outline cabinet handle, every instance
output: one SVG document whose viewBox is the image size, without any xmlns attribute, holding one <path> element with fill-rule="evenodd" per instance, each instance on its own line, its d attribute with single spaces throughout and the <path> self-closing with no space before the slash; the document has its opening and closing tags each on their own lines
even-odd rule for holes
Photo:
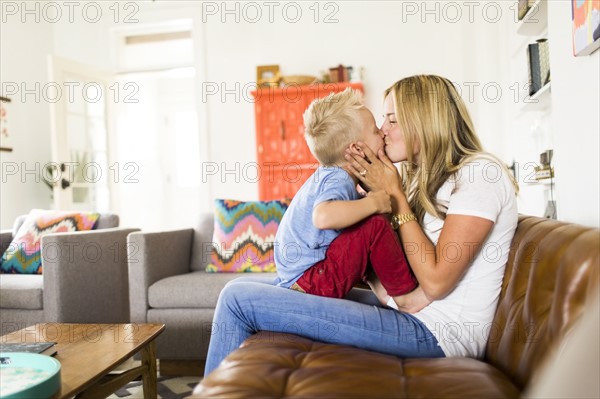
<svg viewBox="0 0 600 399">
<path fill-rule="evenodd" d="M 280 123 L 280 130 L 281 140 L 285 140 L 285 124 L 283 120 Z"/>
</svg>

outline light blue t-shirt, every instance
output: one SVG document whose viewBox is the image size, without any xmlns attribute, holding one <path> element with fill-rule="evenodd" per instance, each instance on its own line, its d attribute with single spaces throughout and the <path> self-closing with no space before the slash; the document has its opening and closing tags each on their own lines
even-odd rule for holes
<svg viewBox="0 0 600 399">
<path fill-rule="evenodd" d="M 346 171 L 339 167 L 326 167 L 320 166 L 311 177 L 307 180 L 294 197 L 289 207 L 286 211 L 277 230 L 274 248 L 274 258 L 278 274 L 277 285 L 288 288 L 308 269 L 318 262 L 324 259 L 326 251 L 330 243 L 340 234 L 341 230 L 322 230 L 315 227 L 312 222 L 312 214 L 315 206 L 325 201 L 338 200 L 355 200 L 359 198 L 354 181 Z"/>
</svg>

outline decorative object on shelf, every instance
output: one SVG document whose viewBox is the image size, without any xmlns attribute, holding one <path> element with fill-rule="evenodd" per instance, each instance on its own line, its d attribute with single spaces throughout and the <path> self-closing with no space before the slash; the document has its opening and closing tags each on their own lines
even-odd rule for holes
<svg viewBox="0 0 600 399">
<path fill-rule="evenodd" d="M 529 94 L 532 95 L 541 89 L 542 85 L 541 82 L 539 50 L 539 46 L 538 43 L 528 44 L 529 75 Z"/>
<path fill-rule="evenodd" d="M 536 1 L 529 0 L 525 14 L 521 18 L 519 15 L 519 20 L 517 24 L 517 32 L 519 35 L 530 36 L 538 36 L 543 34 L 547 27 L 548 13 L 548 4 L 549 0 L 534 0 Z"/>
<path fill-rule="evenodd" d="M 321 70 L 320 73 L 320 82 L 323 83 L 330 83 L 330 75 L 328 70 Z"/>
<path fill-rule="evenodd" d="M 550 82 L 550 65 L 549 44 L 548 39 L 540 39 L 537 40 L 539 52 L 540 62 L 540 69 L 541 83 L 542 87 L 543 87 Z"/>
<path fill-rule="evenodd" d="M 336 67 L 329 68 L 329 77 L 330 82 L 334 83 L 343 82 L 348 82 L 353 71 L 353 67 L 350 66 L 346 67 L 341 64 Z"/>
<path fill-rule="evenodd" d="M 553 151 L 554 150 L 550 149 L 545 151 L 540 154 L 540 166 L 535 166 L 535 179 L 539 181 L 542 180 L 554 177 L 554 170 L 551 164 L 552 159 L 553 155 Z"/>
<path fill-rule="evenodd" d="M 573 51 L 575 56 L 579 56 L 590 55 L 600 47 L 600 1 L 596 0 L 572 0 L 573 43 Z"/>
<path fill-rule="evenodd" d="M 529 75 L 529 81 L 530 85 L 529 94 L 533 95 L 536 93 L 550 81 L 550 69 L 549 50 L 548 39 L 541 39 L 533 43 L 528 45 Z"/>
<path fill-rule="evenodd" d="M 279 85 L 280 77 L 279 65 L 267 65 L 263 66 L 257 66 L 257 87 L 276 87 Z"/>
<path fill-rule="evenodd" d="M 11 152 L 12 148 L 9 141 L 10 137 L 8 126 L 9 104 L 11 101 L 11 99 L 0 95 L 0 151 L 4 151 Z"/>
<path fill-rule="evenodd" d="M 536 1 L 537 0 L 519 0 L 518 3 L 518 20 L 522 20 L 529 10 L 535 5 Z"/>
<path fill-rule="evenodd" d="M 308 75 L 290 75 L 286 76 L 281 76 L 281 85 L 285 87 L 286 86 L 303 85 L 307 85 L 312 84 L 318 82 L 317 77 Z"/>
</svg>

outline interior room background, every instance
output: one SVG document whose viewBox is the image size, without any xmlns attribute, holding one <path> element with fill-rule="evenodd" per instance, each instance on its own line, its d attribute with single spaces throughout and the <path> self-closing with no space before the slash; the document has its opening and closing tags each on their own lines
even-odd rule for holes
<svg viewBox="0 0 600 399">
<path fill-rule="evenodd" d="M 594 226 L 599 226 L 599 51 L 587 57 L 573 57 L 570 0 L 548 1 L 547 21 L 552 81 L 550 110 L 521 112 L 523 79 L 514 66 L 520 62 L 528 39 L 517 34 L 516 6 L 511 1 L 453 2 L 423 2 L 389 1 L 281 2 L 271 10 L 261 1 L 250 8 L 243 2 L 152 1 L 134 2 L 95 2 L 102 16 L 82 17 L 83 1 L 70 19 L 64 6 L 62 17 L 54 21 L 46 15 L 7 15 L 4 0 L 2 7 L 0 74 L 2 83 L 12 82 L 29 89 L 49 83 L 48 56 L 71 60 L 104 72 L 120 91 L 118 100 L 113 89 L 107 109 L 108 149 L 106 174 L 112 173 L 104 206 L 121 216 L 122 225 L 152 230 L 192 226 L 200 212 L 211 211 L 213 198 L 256 199 L 259 193 L 250 165 L 256 162 L 254 108 L 249 92 L 255 88 L 256 65 L 278 64 L 283 74 L 320 75 L 321 71 L 341 63 L 362 70 L 366 104 L 381 122 L 382 91 L 395 80 L 414 74 L 429 73 L 445 75 L 460 87 L 485 147 L 510 164 L 538 163 L 541 150 L 554 149 L 554 191 L 559 219 Z M 0 152 L 3 167 L 0 212 L 1 228 L 10 228 L 15 217 L 35 208 L 53 207 L 52 191 L 38 178 L 42 167 L 53 160 L 50 105 L 43 95 L 38 99 L 20 92 L 12 96 L 10 121 L 12 152 Z M 543 215 L 549 194 L 547 187 L 523 182 L 530 169 L 521 170 L 520 213 Z M 190 33 L 169 41 L 126 45 L 126 37 L 185 31 Z M 5 165 L 17 165 L 17 172 L 6 173 Z M 124 101 L 127 95 L 138 102 Z M 120 176 L 115 179 L 115 164 Z"/>
</svg>

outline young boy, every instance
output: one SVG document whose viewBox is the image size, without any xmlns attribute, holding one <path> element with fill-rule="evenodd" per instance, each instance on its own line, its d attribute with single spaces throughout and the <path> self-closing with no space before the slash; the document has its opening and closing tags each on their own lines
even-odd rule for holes
<svg viewBox="0 0 600 399">
<path fill-rule="evenodd" d="M 346 163 L 344 156 L 346 148 L 353 148 L 355 141 L 363 141 L 376 153 L 383 145 L 382 133 L 376 126 L 373 115 L 363 104 L 359 93 L 347 88 L 344 92 L 313 101 L 304 114 L 305 135 L 309 148 L 320 164 L 313 176 L 298 191 L 282 219 L 276 235 L 274 258 L 278 274 L 278 285 L 314 295 L 342 298 L 360 281 L 365 281 L 370 265 L 391 297 L 405 294 L 416 288 L 416 280 L 407 262 L 397 236 L 384 215 L 392 211 L 389 195 L 384 191 L 370 192 L 362 198 L 355 189 L 359 181 L 343 168 Z M 392 298 L 388 305 L 397 309 Z"/>
</svg>

